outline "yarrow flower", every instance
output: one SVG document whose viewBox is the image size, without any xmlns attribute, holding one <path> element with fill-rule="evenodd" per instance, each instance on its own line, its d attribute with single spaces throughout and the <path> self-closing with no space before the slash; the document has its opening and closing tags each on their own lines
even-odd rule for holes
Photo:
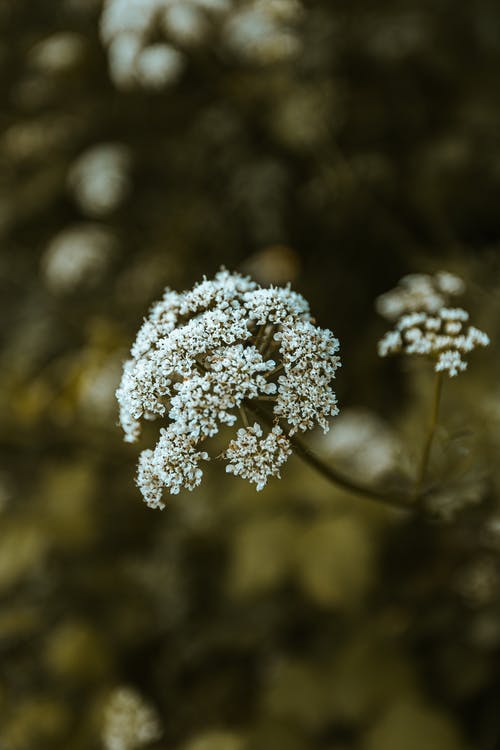
<svg viewBox="0 0 500 750">
<path fill-rule="evenodd" d="M 328 432 L 330 418 L 339 412 L 331 383 L 340 362 L 336 353 L 340 344 L 331 331 L 317 327 L 311 317 L 307 301 L 289 288 L 262 288 L 248 277 L 222 270 L 211 280 L 205 279 L 191 290 L 180 294 L 167 289 L 162 300 L 155 304 L 140 330 L 125 366 L 117 397 L 120 407 L 120 421 L 126 441 L 133 442 L 140 436 L 141 420 L 166 419 L 156 446 L 140 453 L 137 483 L 148 506 L 163 508 L 162 496 L 165 489 L 175 495 L 182 488 L 191 490 L 198 486 L 203 474 L 200 463 L 211 459 L 203 443 L 219 433 L 221 426 L 233 427 L 239 418 L 243 424 L 221 457 L 228 461 L 227 471 L 250 481 L 260 490 L 271 476 L 280 477 L 279 470 L 291 453 L 290 437 L 319 425 Z M 248 419 L 255 409 L 259 420 L 251 426 Z M 261 422 L 274 424 L 265 436 Z"/>
<path fill-rule="evenodd" d="M 440 272 L 434 277 L 419 275 L 406 276 L 397 288 L 379 298 L 378 309 L 391 319 L 397 311 L 400 316 L 393 329 L 387 332 L 378 344 L 378 351 L 381 358 L 397 352 L 430 356 L 434 359 L 436 372 L 447 372 L 449 376 L 453 377 L 466 370 L 467 364 L 462 355 L 467 354 L 479 347 L 489 346 L 489 338 L 486 333 L 473 326 L 465 326 L 470 316 L 464 309 L 445 306 L 449 297 L 458 294 L 465 289 L 463 282 L 451 274 Z"/>
</svg>

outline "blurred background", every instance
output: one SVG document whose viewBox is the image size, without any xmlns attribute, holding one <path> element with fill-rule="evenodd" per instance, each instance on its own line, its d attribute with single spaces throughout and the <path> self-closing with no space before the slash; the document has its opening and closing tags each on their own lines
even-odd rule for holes
<svg viewBox="0 0 500 750">
<path fill-rule="evenodd" d="M 500 5 L 493 0 L 459 3 L 443 0 L 160 0 L 0 0 L 0 128 L 1 353 L 0 358 L 0 748 L 6 750 L 368 750 L 494 750 L 500 747 L 500 528 L 498 452 L 500 429 L 499 359 L 495 344 L 500 318 Z M 336 387 L 342 412 L 328 437 L 312 439 L 318 452 L 366 481 L 378 481 L 397 470 L 413 471 L 426 427 L 431 375 L 426 364 L 376 358 L 376 343 L 387 327 L 374 312 L 374 299 L 409 272 L 453 271 L 468 282 L 465 306 L 494 342 L 490 349 L 472 356 L 468 372 L 445 386 L 442 422 L 430 466 L 435 482 L 432 522 L 420 522 L 334 489 L 294 458 L 262 494 L 213 465 L 197 491 L 170 498 L 165 512 L 148 510 L 133 482 L 138 448 L 122 443 L 114 394 L 126 356 L 144 314 L 166 286 L 181 290 L 222 266 L 250 273 L 262 284 L 291 282 L 309 301 L 319 323 L 340 337 L 343 362 Z"/>
</svg>

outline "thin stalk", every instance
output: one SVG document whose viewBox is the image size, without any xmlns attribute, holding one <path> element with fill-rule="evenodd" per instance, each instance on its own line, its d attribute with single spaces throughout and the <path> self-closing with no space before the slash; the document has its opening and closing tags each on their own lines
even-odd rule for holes
<svg viewBox="0 0 500 750">
<path fill-rule="evenodd" d="M 349 492 L 386 505 L 390 507 L 406 510 L 412 510 L 411 506 L 402 499 L 401 493 L 394 493 L 386 492 L 361 484 L 342 474 L 319 458 L 315 453 L 298 438 L 294 436 L 289 436 L 289 441 L 296 454 L 332 483 Z M 269 426 L 274 426 L 274 419 L 261 407 L 253 401 L 245 401 L 240 410 L 243 423 L 247 417 L 246 412 L 250 411 Z M 275 397 L 264 397 L 257 400 L 275 400 Z M 206 371 L 206 367 L 201 363 L 197 363 Z"/>
<path fill-rule="evenodd" d="M 281 363 L 278 365 L 272 370 L 266 373 L 267 375 L 267 377 L 271 377 L 278 373 L 279 372 L 284 369 L 284 365 Z"/>
<path fill-rule="evenodd" d="M 241 418 L 245 428 L 248 428 L 249 424 L 246 411 L 244 407 L 240 405 L 239 409 Z"/>
<path fill-rule="evenodd" d="M 274 325 L 271 325 L 266 331 L 265 336 L 261 342 L 260 351 L 262 355 L 263 359 L 266 359 L 272 350 L 275 343 L 273 340 L 273 337 L 276 329 Z"/>
<path fill-rule="evenodd" d="M 271 357 L 276 353 L 279 348 L 279 346 L 278 342 L 271 340 L 267 345 L 265 349 L 262 353 L 263 359 L 267 359 Z"/>
<path fill-rule="evenodd" d="M 436 372 L 434 382 L 433 396 L 429 426 L 424 445 L 421 459 L 414 490 L 414 498 L 417 503 L 421 500 L 422 489 L 427 471 L 432 444 L 438 422 L 443 380 L 443 372 Z"/>
<path fill-rule="evenodd" d="M 264 324 L 258 330 L 254 340 L 254 344 L 255 348 L 261 351 L 261 347 L 262 341 L 266 332 L 267 327 L 268 326 Z"/>
<path fill-rule="evenodd" d="M 289 440 L 295 453 L 299 457 L 332 483 L 345 490 L 368 499 L 382 503 L 391 507 L 407 510 L 411 510 L 411 506 L 402 499 L 402 493 L 391 493 L 376 489 L 358 482 L 344 475 L 321 459 L 296 436 L 289 436 Z M 253 401 L 246 403 L 246 408 L 251 411 L 264 422 L 270 425 L 274 424 L 272 418 Z"/>
</svg>

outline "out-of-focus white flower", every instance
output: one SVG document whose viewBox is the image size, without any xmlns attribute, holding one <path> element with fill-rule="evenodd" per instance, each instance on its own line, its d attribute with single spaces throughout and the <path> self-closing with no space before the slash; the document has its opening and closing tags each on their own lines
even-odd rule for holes
<svg viewBox="0 0 500 750">
<path fill-rule="evenodd" d="M 480 347 L 486 347 L 490 343 L 487 334 L 473 326 L 465 326 L 470 316 L 464 309 L 445 307 L 445 301 L 449 296 L 461 293 L 465 287 L 462 281 L 451 274 L 442 272 L 433 277 L 422 275 L 414 275 L 405 277 L 397 288 L 379 298 L 377 308 L 390 318 L 400 316 L 394 328 L 386 333 L 377 346 L 380 357 L 401 352 L 431 357 L 435 361 L 435 372 L 447 372 L 449 376 L 453 377 L 466 370 L 468 364 L 462 356 Z"/>
<path fill-rule="evenodd" d="M 239 7 L 228 20 L 225 30 L 226 40 L 233 51 L 252 61 L 263 62 L 274 62 L 290 58 L 298 52 L 300 48 L 299 38 L 295 32 L 292 25 L 300 16 L 302 9 L 301 5 L 295 0 L 255 0 Z"/>
<path fill-rule="evenodd" d="M 470 469 L 466 471 L 458 471 L 454 469 L 447 476 L 443 476 L 442 484 L 436 483 L 425 496 L 425 507 L 430 516 L 444 521 L 451 521 L 466 509 L 481 504 L 488 491 L 488 482 L 486 474 L 481 466 L 477 465 L 474 469 Z M 461 456 L 467 455 L 462 448 Z M 485 526 L 485 536 L 488 534 Z"/>
<path fill-rule="evenodd" d="M 106 0 L 101 18 L 101 37 L 108 50 L 111 77 L 118 87 L 127 88 L 135 86 L 158 88 L 170 85 L 179 78 L 185 65 L 184 48 L 210 41 L 229 47 L 238 57 L 255 62 L 272 62 L 289 58 L 301 48 L 295 27 L 303 9 L 298 0 L 245 0 L 241 3 L 234 0 Z"/>
<path fill-rule="evenodd" d="M 138 86 L 155 89 L 172 84 L 179 78 L 184 66 L 183 54 L 166 42 L 153 39 L 161 37 L 161 18 L 172 4 L 169 0 L 106 0 L 101 19 L 101 37 L 109 52 L 110 74 L 115 84 L 122 89 Z"/>
<path fill-rule="evenodd" d="M 477 607 L 484 606 L 497 599 L 500 587 L 500 579 L 498 566 L 496 560 L 492 557 L 484 557 L 476 559 L 456 572 L 456 578 L 455 587 L 462 597 L 467 601 L 470 606 Z"/>
<path fill-rule="evenodd" d="M 134 34 L 126 32 L 118 35 L 109 41 L 108 50 L 108 54 L 109 70 L 111 78 L 116 86 L 124 89 L 132 87 L 137 84 L 137 73 L 136 62 L 141 49 L 140 39 Z"/>
<path fill-rule="evenodd" d="M 81 286 L 92 285 L 100 278 L 108 265 L 116 247 L 116 241 L 114 236 L 110 231 L 98 225 L 90 223 L 72 226 L 56 235 L 50 243 L 42 259 L 42 268 L 47 284 L 55 292 L 70 292 Z"/>
<path fill-rule="evenodd" d="M 185 0 L 179 0 L 179 1 L 171 3 L 165 8 L 164 15 L 164 23 L 166 31 L 176 41 L 182 44 L 188 44 L 201 41 L 208 32 L 206 14 L 200 6 L 192 2 L 185 2 Z"/>
<path fill-rule="evenodd" d="M 191 490 L 201 482 L 200 461 L 209 459 L 208 453 L 199 447 L 205 440 L 216 435 L 222 425 L 233 426 L 240 417 L 244 425 L 223 455 L 229 462 L 228 470 L 253 482 L 262 490 L 270 476 L 279 476 L 279 469 L 291 452 L 288 437 L 299 431 L 311 430 L 317 423 L 327 432 L 330 418 L 338 412 L 331 382 L 340 363 L 337 356 L 338 342 L 330 331 L 317 327 L 312 320 L 306 300 L 289 288 L 263 288 L 249 278 L 221 270 L 213 280 L 204 280 L 189 291 L 180 294 L 167 290 L 162 300 L 155 304 L 139 332 L 131 351 L 132 358 L 126 362 L 117 396 L 120 406 L 120 421 L 127 441 L 134 442 L 140 434 L 140 420 L 168 417 L 169 425 L 160 431 L 160 438 L 154 450 L 143 451 L 139 463 L 138 484 L 147 503 L 152 507 L 165 507 L 161 499 L 164 488 L 174 495 L 183 487 Z M 274 427 L 265 437 L 259 421 L 249 428 L 246 417 L 254 409 L 267 411 L 264 421 L 274 422 Z"/>
<path fill-rule="evenodd" d="M 68 178 L 68 184 L 76 200 L 84 212 L 90 216 L 101 217 L 116 209 L 122 202 L 130 190 L 130 182 L 128 173 L 130 164 L 130 158 L 127 148 L 120 144 L 104 143 L 93 147 L 85 151 L 71 167 Z"/>
<path fill-rule="evenodd" d="M 172 46 L 163 43 L 149 46 L 142 50 L 136 59 L 136 73 L 137 81 L 146 88 L 159 89 L 167 85 L 174 83 L 180 76 L 184 67 L 184 59 L 182 54 Z"/>
<path fill-rule="evenodd" d="M 367 482 L 376 481 L 387 475 L 396 469 L 399 463 L 399 448 L 398 443 L 394 435 L 387 425 L 368 410 L 352 408 L 344 411 L 335 421 L 335 426 L 328 434 L 320 439 L 322 451 L 333 458 L 336 465 L 344 466 Z"/>
<path fill-rule="evenodd" d="M 142 697 L 136 690 L 128 687 L 121 687 L 114 690 L 109 697 L 104 710 L 104 717 L 102 731 L 102 741 L 106 750 L 135 750 L 159 739 L 162 733 L 159 719 L 156 712 Z"/>
<path fill-rule="evenodd" d="M 405 314 L 418 311 L 433 314 L 449 304 L 450 297 L 462 294 L 465 290 L 465 284 L 460 278 L 448 272 L 442 271 L 433 276 L 425 274 L 411 274 L 403 277 L 394 289 L 378 297 L 376 301 L 377 312 L 389 320 L 395 320 Z"/>
<path fill-rule="evenodd" d="M 47 37 L 36 44 L 30 52 L 29 58 L 31 63 L 42 70 L 47 73 L 59 73 L 70 69 L 80 62 L 84 52 L 85 46 L 85 41 L 83 37 L 75 33 L 69 32 L 61 32 Z"/>
</svg>

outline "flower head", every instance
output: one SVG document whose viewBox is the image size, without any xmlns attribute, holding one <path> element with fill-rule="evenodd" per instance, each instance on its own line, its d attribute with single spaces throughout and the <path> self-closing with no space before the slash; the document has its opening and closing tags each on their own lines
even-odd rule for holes
<svg viewBox="0 0 500 750">
<path fill-rule="evenodd" d="M 106 750 L 135 750 L 159 739 L 162 733 L 158 716 L 153 707 L 148 704 L 138 692 L 131 687 L 123 686 L 114 690 L 110 695 L 106 703 L 103 720 L 102 737 L 103 744 Z"/>
<path fill-rule="evenodd" d="M 290 443 L 281 428 L 277 425 L 263 439 L 263 431 L 259 423 L 239 429 L 236 439 L 232 440 L 224 455 L 230 463 L 226 467 L 226 472 L 239 476 L 256 484 L 257 490 L 262 490 L 270 476 L 280 477 L 279 468 L 288 458 L 291 453 Z"/>
<path fill-rule="evenodd" d="M 262 490 L 270 476 L 279 476 L 279 469 L 291 453 L 289 436 L 320 425 L 326 433 L 329 428 L 329 419 L 339 411 L 331 382 L 340 363 L 336 354 L 339 344 L 331 332 L 316 326 L 311 318 L 306 300 L 289 288 L 263 288 L 249 278 L 222 269 L 213 280 L 205 280 L 183 294 L 167 290 L 143 324 L 131 349 L 131 358 L 126 362 L 117 396 L 120 406 L 120 421 L 127 441 L 134 442 L 140 435 L 141 421 L 161 418 L 167 422 L 154 449 L 144 450 L 140 456 L 137 482 L 146 501 L 151 507 L 164 507 L 162 496 L 165 488 L 173 495 L 183 488 L 191 490 L 200 483 L 202 476 L 201 462 L 210 460 L 204 443 L 217 434 L 222 426 L 232 427 L 241 418 L 243 425 L 222 455 L 228 462 L 227 471 L 249 480 Z M 274 425 L 266 436 L 259 421 L 249 426 L 248 417 L 255 409 L 265 421 Z"/>
<path fill-rule="evenodd" d="M 410 274 L 403 277 L 394 289 L 378 297 L 376 304 L 377 311 L 384 317 L 390 320 L 396 320 L 403 315 L 414 312 L 425 312 L 431 314 L 437 313 L 440 309 L 448 305 L 451 297 L 462 294 L 466 288 L 462 279 L 446 271 L 440 271 L 433 276 L 425 274 Z"/>
<path fill-rule="evenodd" d="M 400 315 L 393 329 L 387 332 L 379 342 L 378 351 L 381 358 L 397 352 L 430 356 L 434 359 L 436 372 L 447 372 L 449 376 L 453 377 L 466 370 L 468 364 L 462 356 L 477 348 L 486 346 L 490 343 L 487 334 L 472 326 L 466 326 L 469 316 L 465 309 L 448 307 L 444 304 L 449 296 L 457 294 L 465 288 L 463 282 L 451 274 L 441 272 L 434 277 L 419 275 L 406 276 L 397 288 L 378 299 L 378 309 L 390 318 L 398 310 Z"/>
<path fill-rule="evenodd" d="M 187 55 L 192 47 L 207 44 L 218 45 L 241 59 L 264 64 L 291 59 L 301 50 L 297 27 L 304 11 L 299 0 L 178 0 L 104 0 L 100 29 L 101 39 L 107 48 L 111 78 L 118 88 L 144 87 L 150 89 L 159 89 L 174 84 L 182 74 L 187 62 Z"/>
</svg>

